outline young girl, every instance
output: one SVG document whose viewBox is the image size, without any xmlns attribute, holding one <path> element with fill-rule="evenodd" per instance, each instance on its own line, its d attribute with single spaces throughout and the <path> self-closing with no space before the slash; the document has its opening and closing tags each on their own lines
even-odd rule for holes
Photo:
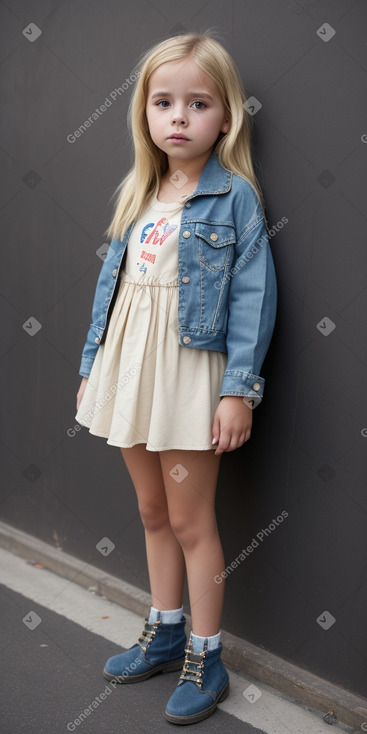
<svg viewBox="0 0 367 734">
<path fill-rule="evenodd" d="M 275 324 L 277 287 L 260 192 L 253 169 L 250 145 L 250 118 L 244 107 L 246 98 L 236 66 L 225 48 L 208 35 L 187 34 L 167 39 L 154 47 L 142 60 L 130 109 L 135 156 L 134 166 L 118 188 L 119 196 L 108 234 L 112 240 L 97 282 L 90 326 L 79 373 L 83 378 L 77 397 L 77 421 L 113 446 L 119 446 L 136 491 L 140 514 L 144 526 L 152 605 L 141 636 L 132 648 L 107 660 L 104 671 L 106 679 L 129 683 L 141 681 L 161 671 L 183 670 L 166 708 L 166 719 L 177 724 L 195 723 L 211 715 L 229 693 L 229 676 L 222 662 L 220 636 L 224 583 L 216 583 L 225 566 L 215 515 L 215 494 L 221 454 L 239 448 L 250 438 L 253 407 L 263 399 L 264 379 L 259 375 Z M 187 644 L 182 600 L 186 570 L 193 629 Z"/>
</svg>

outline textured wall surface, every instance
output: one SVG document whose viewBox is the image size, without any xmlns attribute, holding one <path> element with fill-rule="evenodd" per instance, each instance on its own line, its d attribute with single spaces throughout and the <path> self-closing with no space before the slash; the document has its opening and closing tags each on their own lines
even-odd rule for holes
<svg viewBox="0 0 367 734">
<path fill-rule="evenodd" d="M 149 589 L 143 538 L 134 490 L 119 450 L 75 425 L 75 396 L 79 386 L 79 361 L 89 325 L 92 299 L 101 261 L 97 253 L 112 212 L 111 194 L 132 163 L 126 120 L 133 68 L 142 52 L 155 42 L 183 30 L 216 29 L 238 65 L 248 96 L 254 96 L 254 147 L 258 173 L 265 195 L 279 290 L 278 320 L 263 370 L 266 384 L 263 404 L 255 410 L 252 438 L 237 451 L 223 455 L 218 486 L 218 518 L 228 569 L 223 628 L 364 696 L 367 671 L 366 603 L 367 599 L 366 555 L 367 492 L 366 316 L 367 312 L 366 197 L 367 120 L 366 111 L 366 3 L 361 0 L 189 0 L 81 1 L 16 0 L 0 4 L 2 39 L 0 54 L 2 116 L 1 169 L 2 265 L 0 279 L 3 330 L 1 343 L 2 395 L 1 455 L 2 475 L 0 510 L 2 519 L 144 589 Z M 116 547 L 106 558 L 95 547 L 106 536 Z"/>
</svg>

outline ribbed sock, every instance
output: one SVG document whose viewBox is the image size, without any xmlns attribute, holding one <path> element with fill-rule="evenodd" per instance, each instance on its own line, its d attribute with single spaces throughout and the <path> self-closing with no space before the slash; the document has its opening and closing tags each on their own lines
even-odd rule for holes
<svg viewBox="0 0 367 734">
<path fill-rule="evenodd" d="M 183 614 L 183 605 L 181 608 L 172 610 L 165 610 L 161 611 L 151 606 L 148 621 L 150 625 L 159 620 L 164 624 L 172 624 L 180 622 L 182 618 Z"/>
<path fill-rule="evenodd" d="M 189 635 L 192 641 L 193 647 L 193 653 L 199 653 L 203 651 L 205 643 L 207 643 L 206 649 L 211 650 L 215 649 L 219 646 L 221 634 L 221 632 L 213 636 L 206 637 L 198 636 L 192 633 Z"/>
</svg>

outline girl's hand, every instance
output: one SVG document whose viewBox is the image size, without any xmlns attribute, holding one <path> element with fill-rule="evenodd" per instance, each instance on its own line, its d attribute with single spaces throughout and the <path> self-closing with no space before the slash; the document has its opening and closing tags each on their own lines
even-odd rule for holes
<svg viewBox="0 0 367 734">
<path fill-rule="evenodd" d="M 86 377 L 82 377 L 82 380 L 77 394 L 76 409 L 78 412 L 79 406 L 83 397 L 88 380 L 88 378 Z"/>
<path fill-rule="evenodd" d="M 216 456 L 224 452 L 232 451 L 241 446 L 250 438 L 252 423 L 252 410 L 243 400 L 242 396 L 226 396 L 221 399 L 216 411 L 213 422 L 212 435 L 215 443 L 219 444 L 215 451 Z"/>
</svg>

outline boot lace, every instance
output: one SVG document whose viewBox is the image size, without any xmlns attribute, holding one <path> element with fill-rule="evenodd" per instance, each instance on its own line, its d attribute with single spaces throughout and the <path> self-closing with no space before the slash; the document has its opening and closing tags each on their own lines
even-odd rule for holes
<svg viewBox="0 0 367 734">
<path fill-rule="evenodd" d="M 151 643 L 155 637 L 158 627 L 161 623 L 161 620 L 157 620 L 154 624 L 150 624 L 146 618 L 144 628 L 142 633 L 138 639 L 138 643 L 145 654 L 148 647 Z"/>
<path fill-rule="evenodd" d="M 190 680 L 196 683 L 201 690 L 203 682 L 202 680 L 206 650 L 205 650 L 200 653 L 194 653 L 192 649 L 192 640 L 190 639 L 186 648 L 185 649 L 185 659 L 182 672 L 180 676 L 180 680 Z"/>
</svg>

